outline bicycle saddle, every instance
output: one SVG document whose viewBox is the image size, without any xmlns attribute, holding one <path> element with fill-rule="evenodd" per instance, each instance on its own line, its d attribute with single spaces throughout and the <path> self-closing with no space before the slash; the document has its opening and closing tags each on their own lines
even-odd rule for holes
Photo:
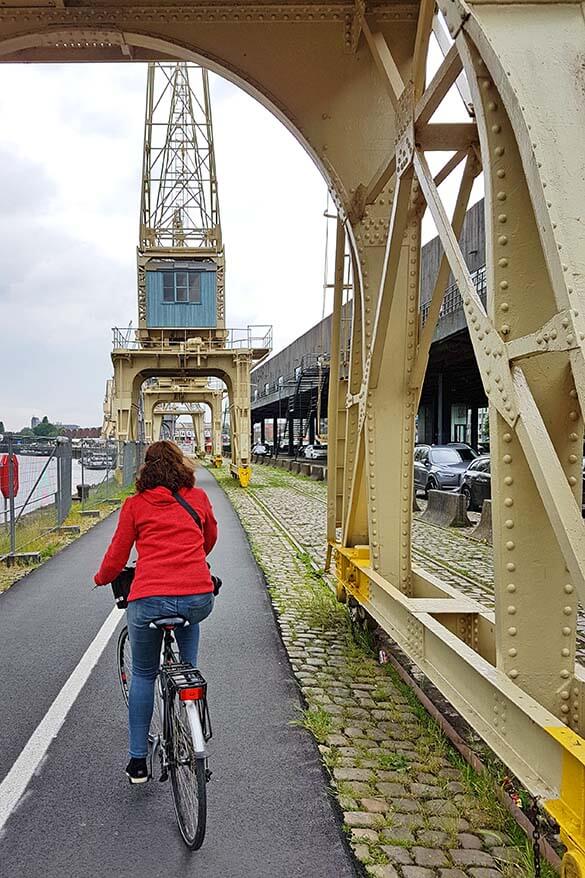
<svg viewBox="0 0 585 878">
<path fill-rule="evenodd" d="M 183 617 L 179 616 L 173 616 L 169 617 L 163 617 L 151 620 L 148 627 L 171 630 L 175 628 L 183 628 L 189 626 L 189 621 Z"/>
</svg>

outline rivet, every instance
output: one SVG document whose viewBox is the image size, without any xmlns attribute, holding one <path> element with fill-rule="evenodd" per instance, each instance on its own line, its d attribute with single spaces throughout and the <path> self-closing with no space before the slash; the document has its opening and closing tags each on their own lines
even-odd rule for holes
<svg viewBox="0 0 585 878">
<path fill-rule="evenodd" d="M 517 611 L 517 609 L 514 605 L 510 605 L 509 607 L 508 605 L 507 611 L 509 615 L 515 615 Z"/>
<path fill-rule="evenodd" d="M 570 655 L 570 650 L 567 648 L 563 648 L 561 651 L 561 655 L 564 657 L 569 657 Z"/>
<path fill-rule="evenodd" d="M 563 690 L 561 693 L 560 697 L 564 700 L 568 700 L 570 696 L 570 694 L 567 690 Z"/>
<path fill-rule="evenodd" d="M 497 174 L 497 176 L 501 179 L 505 178 L 505 170 L 503 169 L 498 169 Z"/>
<path fill-rule="evenodd" d="M 513 499 L 511 498 L 505 498 L 504 503 L 505 506 L 508 507 L 512 507 L 513 505 Z"/>
<path fill-rule="evenodd" d="M 499 244 L 503 246 L 505 246 L 507 244 L 508 240 L 507 236 L 503 235 L 501 236 L 499 236 L 498 241 Z"/>
<path fill-rule="evenodd" d="M 578 723 L 579 721 L 579 716 L 578 714 L 574 714 L 573 717 L 573 721 L 574 723 Z"/>
<path fill-rule="evenodd" d="M 560 672 L 560 677 L 564 679 L 568 679 L 570 676 L 570 674 L 568 670 L 565 669 Z"/>
<path fill-rule="evenodd" d="M 495 149 L 495 154 L 500 157 L 504 154 L 505 150 L 503 146 L 497 146 Z"/>
<path fill-rule="evenodd" d="M 517 649 L 515 648 L 510 648 L 508 652 L 508 655 L 511 657 L 516 657 L 517 655 Z"/>
<path fill-rule="evenodd" d="M 561 707 L 561 712 L 565 714 L 569 712 L 570 709 L 568 705 L 563 704 Z"/>
<path fill-rule="evenodd" d="M 507 587 L 507 591 L 510 593 L 514 593 L 516 590 L 516 585 L 512 583 L 509 583 Z"/>
<path fill-rule="evenodd" d="M 496 124 L 491 127 L 492 132 L 497 134 L 498 133 L 501 131 L 501 126 L 497 124 Z"/>
<path fill-rule="evenodd" d="M 509 671 L 509 675 L 512 679 L 516 679 L 518 676 L 518 671 L 515 669 L 513 669 Z"/>
<path fill-rule="evenodd" d="M 512 551 L 513 551 L 515 547 L 515 543 L 512 541 L 508 541 L 507 540 L 506 545 L 507 550 Z"/>
<path fill-rule="evenodd" d="M 578 440 L 578 435 L 575 433 L 570 433 L 569 436 L 570 441 L 574 441 L 573 442 Z"/>
<path fill-rule="evenodd" d="M 572 594 L 574 590 L 574 586 L 570 583 L 567 583 L 564 587 L 564 592 L 567 594 Z"/>
<path fill-rule="evenodd" d="M 575 477 L 574 476 L 570 476 L 568 479 L 569 484 L 572 486 L 576 485 L 577 481 Z"/>
<path fill-rule="evenodd" d="M 512 435 L 509 433 L 505 433 L 503 437 L 503 441 L 507 443 L 511 442 L 512 440 Z"/>
<path fill-rule="evenodd" d="M 509 486 L 513 484 L 513 477 L 509 476 L 506 476 L 504 479 L 504 483 Z"/>
<path fill-rule="evenodd" d="M 513 572 L 516 570 L 516 566 L 515 563 L 511 562 L 508 562 L 506 566 L 508 572 Z"/>
<path fill-rule="evenodd" d="M 578 419 L 579 415 L 577 411 L 572 410 L 572 411 L 569 412 L 569 419 L 573 421 L 575 421 Z"/>
<path fill-rule="evenodd" d="M 574 388 L 570 391 L 569 395 L 571 398 L 576 399 L 578 395 L 576 389 Z"/>
<path fill-rule="evenodd" d="M 504 268 L 508 266 L 508 259 L 504 257 L 503 257 L 499 259 L 498 264 L 500 267 Z"/>
<path fill-rule="evenodd" d="M 571 606 L 565 606 L 563 609 L 563 610 L 564 615 L 568 615 L 567 616 L 572 614 L 573 610 Z"/>
<path fill-rule="evenodd" d="M 507 324 L 502 324 L 500 331 L 501 331 L 502 335 L 506 335 L 510 333 L 510 326 Z"/>
<path fill-rule="evenodd" d="M 506 193 L 502 191 L 501 191 L 497 193 L 497 199 L 501 202 L 505 201 L 507 197 Z"/>
<path fill-rule="evenodd" d="M 512 461 L 512 456 L 509 454 L 505 454 L 503 457 L 503 462 L 506 464 L 510 464 Z"/>
<path fill-rule="evenodd" d="M 517 628 L 515 627 L 510 627 L 508 630 L 509 637 L 510 636 L 516 636 L 517 632 Z"/>
<path fill-rule="evenodd" d="M 499 285 L 502 290 L 504 290 L 508 289 L 508 283 L 506 280 L 502 280 Z"/>
<path fill-rule="evenodd" d="M 570 636 L 572 632 L 572 629 L 569 627 L 563 627 L 562 632 L 563 636 Z"/>
<path fill-rule="evenodd" d="M 503 302 L 500 306 L 500 308 L 503 312 L 507 312 L 509 309 L 509 305 L 507 302 Z"/>
</svg>

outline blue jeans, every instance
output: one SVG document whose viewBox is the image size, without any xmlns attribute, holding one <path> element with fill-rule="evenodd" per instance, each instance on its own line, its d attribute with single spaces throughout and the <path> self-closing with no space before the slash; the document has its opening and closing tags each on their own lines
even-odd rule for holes
<svg viewBox="0 0 585 878">
<path fill-rule="evenodd" d="M 209 615 L 213 609 L 214 597 L 212 593 L 172 597 L 148 597 L 129 602 L 126 613 L 132 652 L 132 675 L 129 696 L 129 753 L 131 757 L 144 758 L 148 751 L 148 738 L 154 703 L 154 687 L 159 667 L 163 632 L 149 627 L 150 620 L 167 616 L 183 616 L 191 622 L 188 627 L 175 630 L 174 634 L 178 644 L 182 660 L 196 666 L 199 641 L 199 623 Z"/>
</svg>

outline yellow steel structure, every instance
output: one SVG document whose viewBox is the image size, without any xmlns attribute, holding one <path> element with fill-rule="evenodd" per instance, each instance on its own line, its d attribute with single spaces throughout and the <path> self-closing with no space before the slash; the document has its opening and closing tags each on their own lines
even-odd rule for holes
<svg viewBox="0 0 585 878">
<path fill-rule="evenodd" d="M 176 410 L 182 406 L 185 410 L 180 413 L 191 414 L 185 406 L 204 404 L 208 406 L 211 412 L 212 430 L 212 458 L 221 458 L 222 450 L 222 410 L 223 390 L 212 387 L 204 380 L 193 380 L 189 381 L 168 379 L 162 378 L 144 388 L 142 392 L 145 430 L 145 441 L 150 442 L 155 441 L 159 438 L 163 412 L 161 410 L 165 404 L 173 404 Z M 198 438 L 202 436 L 201 425 L 198 423 Z"/>
<path fill-rule="evenodd" d="M 352 257 L 354 288 L 351 366 L 348 380 L 338 380 L 333 349 L 329 433 L 329 527 L 341 597 L 350 592 L 377 619 L 532 791 L 544 798 L 559 821 L 568 851 L 563 864 L 567 878 L 585 876 L 584 671 L 575 661 L 577 603 L 585 600 L 585 532 L 580 507 L 585 389 L 585 22 L 582 3 L 433 0 L 414 2 L 253 2 L 226 0 L 178 5 L 160 0 L 24 2 L 6 0 L 0 9 L 0 57 L 6 61 L 118 60 L 176 58 L 202 63 L 243 87 L 277 115 L 312 156 L 329 185 L 339 213 L 338 251 L 347 237 Z M 417 406 L 445 281 L 451 271 L 459 286 L 484 388 L 490 400 L 496 601 L 495 615 L 411 563 L 412 460 Z M 488 312 L 478 298 L 457 241 L 474 177 L 482 170 L 485 181 L 488 278 Z M 203 343 L 200 351 L 119 351 L 132 360 L 122 391 L 132 405 L 134 383 L 152 375 L 218 374 Z M 425 208 L 431 213 L 445 251 L 427 323 L 419 332 L 420 227 Z M 447 122 L 433 119 L 446 94 L 460 93 L 468 118 Z M 442 183 L 464 162 L 454 215 L 444 210 Z M 429 82 L 425 74 L 431 32 L 445 55 Z M 339 255 L 333 337 L 338 339 L 343 271 Z M 428 153 L 448 152 L 442 171 L 430 171 Z M 232 354 L 223 374 L 233 375 Z"/>
</svg>

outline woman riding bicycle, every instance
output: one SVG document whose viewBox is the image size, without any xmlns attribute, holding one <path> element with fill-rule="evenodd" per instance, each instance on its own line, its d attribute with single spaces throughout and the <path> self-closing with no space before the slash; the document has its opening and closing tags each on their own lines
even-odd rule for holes
<svg viewBox="0 0 585 878">
<path fill-rule="evenodd" d="M 202 489 L 194 487 L 194 473 L 185 463 L 180 449 L 170 441 L 159 441 L 150 445 L 136 483 L 137 493 L 123 503 L 117 528 L 94 581 L 98 586 L 110 583 L 122 572 L 135 543 L 138 557 L 135 574 L 128 599 L 127 620 L 132 652 L 132 676 L 129 695 L 129 763 L 125 771 L 131 783 L 142 783 L 148 780 L 147 758 L 149 730 L 153 711 L 155 682 L 158 672 L 163 631 L 148 627 L 152 619 L 180 615 L 189 621 L 189 626 L 175 630 L 182 660 L 196 666 L 199 640 L 199 623 L 211 613 L 214 601 L 212 580 L 206 558 L 217 540 L 217 525 L 209 499 Z M 202 525 L 202 531 L 191 516 L 172 495 L 176 492 L 197 512 Z"/>
</svg>

